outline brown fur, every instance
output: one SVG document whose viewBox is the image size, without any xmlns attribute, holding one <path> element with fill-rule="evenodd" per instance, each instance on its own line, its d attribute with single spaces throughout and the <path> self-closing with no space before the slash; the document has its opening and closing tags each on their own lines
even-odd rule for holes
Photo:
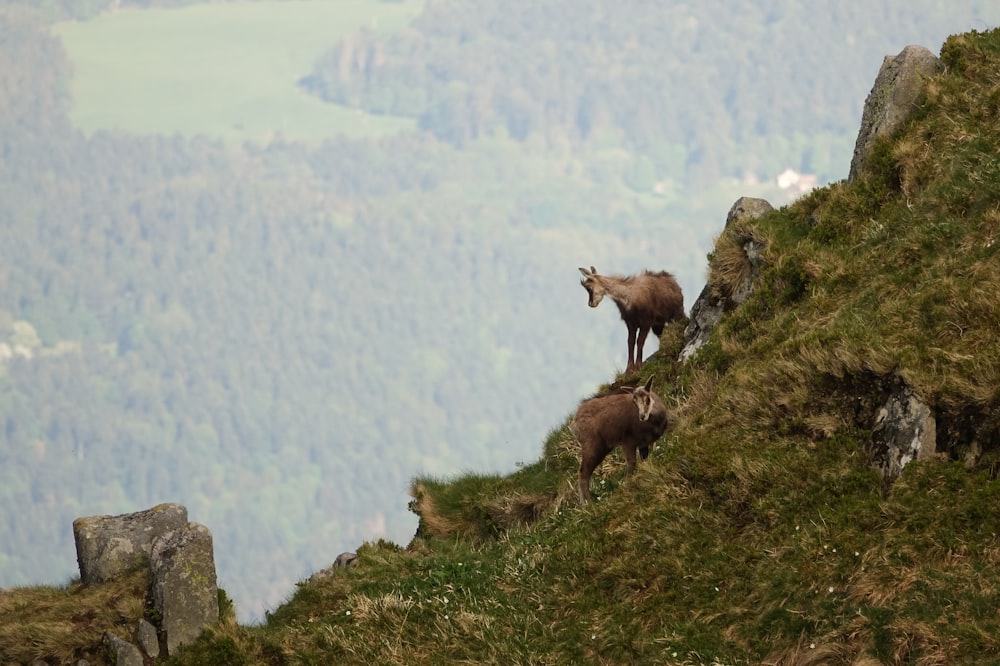
<svg viewBox="0 0 1000 666">
<path fill-rule="evenodd" d="M 616 446 L 621 445 L 626 456 L 626 477 L 634 471 L 637 449 L 641 460 L 645 460 L 649 453 L 649 446 L 665 432 L 667 427 L 667 413 L 661 398 L 652 391 L 652 376 L 644 386 L 633 389 L 624 387 L 624 392 L 588 399 L 581 404 L 570 426 L 571 430 L 581 446 L 581 464 L 579 472 L 578 486 L 581 503 L 586 503 L 590 498 L 589 482 L 594 470 Z"/>
<path fill-rule="evenodd" d="M 610 296 L 615 302 L 628 329 L 628 364 L 625 372 L 632 372 L 641 369 L 644 343 L 650 330 L 657 336 L 661 335 L 666 324 L 684 318 L 683 294 L 679 285 L 670 273 L 644 271 L 637 275 L 627 277 L 599 275 L 592 265 L 590 269 L 578 268 L 585 278 L 580 282 L 589 293 L 589 306 L 596 307 L 605 295 Z"/>
</svg>

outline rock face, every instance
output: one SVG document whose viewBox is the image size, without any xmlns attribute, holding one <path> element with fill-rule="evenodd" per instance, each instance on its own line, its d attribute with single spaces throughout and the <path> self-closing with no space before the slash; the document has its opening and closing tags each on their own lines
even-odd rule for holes
<svg viewBox="0 0 1000 666">
<path fill-rule="evenodd" d="M 206 527 L 191 522 L 183 528 L 163 535 L 154 542 L 151 557 L 152 580 L 151 585 L 153 608 L 159 614 L 167 655 L 172 655 L 178 646 L 194 641 L 206 627 L 218 621 L 219 617 L 216 571 L 214 561 L 212 535 Z"/>
<path fill-rule="evenodd" d="M 921 46 L 909 45 L 896 56 L 886 56 L 873 87 L 866 100 L 849 174 L 848 182 L 853 182 L 863 170 L 876 138 L 890 135 L 897 130 L 918 107 L 923 93 L 924 80 L 943 68 L 942 62 L 927 49 Z"/>
<path fill-rule="evenodd" d="M 188 525 L 187 508 L 177 504 L 161 504 L 148 510 L 116 516 L 94 516 L 77 518 L 73 524 L 73 528 L 81 579 L 85 583 L 98 583 L 108 581 L 148 561 L 151 553 L 153 541 L 164 534 Z"/>
<path fill-rule="evenodd" d="M 746 301 L 753 288 L 753 281 L 759 274 L 762 263 L 762 253 L 765 248 L 759 241 L 749 238 L 742 243 L 742 248 L 750 267 L 747 277 L 727 295 L 718 294 L 710 285 L 706 285 L 692 307 L 689 323 L 684 332 L 684 345 L 677 359 L 682 362 L 687 360 L 708 341 L 712 331 L 724 314 Z M 756 219 L 773 211 L 773 206 L 764 199 L 745 197 L 741 197 L 732 206 L 727 216 L 726 228 L 737 222 Z"/>
<path fill-rule="evenodd" d="M 927 459 L 936 452 L 936 422 L 932 411 L 909 387 L 903 386 L 892 394 L 882 408 L 876 413 L 874 426 L 872 432 L 872 453 L 874 465 L 882 472 L 884 480 L 891 482 L 898 478 L 904 467 L 911 461 Z"/>
</svg>

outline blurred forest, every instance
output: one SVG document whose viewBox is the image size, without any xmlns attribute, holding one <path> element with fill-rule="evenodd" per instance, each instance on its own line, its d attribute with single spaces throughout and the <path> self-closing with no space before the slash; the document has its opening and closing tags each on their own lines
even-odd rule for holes
<svg viewBox="0 0 1000 666">
<path fill-rule="evenodd" d="M 0 573 L 0 587 L 66 580 L 76 572 L 70 523 L 78 516 L 140 510 L 164 501 L 179 502 L 213 531 L 220 579 L 243 617 L 256 617 L 291 593 L 293 584 L 367 538 L 409 539 L 417 520 L 406 509 L 408 480 L 419 474 L 449 475 L 463 470 L 504 471 L 538 456 L 544 435 L 585 396 L 624 365 L 625 332 L 612 305 L 590 312 L 575 267 L 593 264 L 606 273 L 665 268 L 679 276 L 689 309 L 703 283 L 704 256 L 737 195 L 761 195 L 780 205 L 796 194 L 776 187 L 774 177 L 787 168 L 816 176 L 820 184 L 846 176 L 862 105 L 884 55 L 918 42 L 936 51 L 947 34 L 997 22 L 1000 11 L 992 2 L 969 2 L 959 9 L 930 0 L 800 3 L 779 0 L 723 2 L 431 0 L 411 29 L 392 37 L 359 31 L 322 53 L 297 84 L 332 103 L 419 119 L 420 130 L 377 139 L 330 138 L 312 145 L 284 140 L 234 146 L 208 135 L 130 135 L 111 129 L 85 136 L 69 120 L 73 63 L 50 27 L 55 20 L 90 19 L 109 9 L 193 4 L 153 0 L 16 2 L 0 2 Z"/>
</svg>

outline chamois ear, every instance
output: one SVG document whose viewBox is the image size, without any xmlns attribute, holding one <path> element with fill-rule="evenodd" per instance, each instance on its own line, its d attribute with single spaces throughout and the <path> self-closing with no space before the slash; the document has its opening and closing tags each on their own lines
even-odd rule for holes
<svg viewBox="0 0 1000 666">
<path fill-rule="evenodd" d="M 654 376 L 650 376 L 647 381 L 645 385 L 645 389 L 648 391 L 652 391 L 653 377 Z"/>
<path fill-rule="evenodd" d="M 577 269 L 582 273 L 585 278 L 590 278 L 592 274 L 588 272 L 587 269 L 581 267 Z"/>
<path fill-rule="evenodd" d="M 592 274 L 596 275 L 597 273 L 597 272 L 596 268 L 592 265 L 591 264 L 590 270 Z"/>
</svg>

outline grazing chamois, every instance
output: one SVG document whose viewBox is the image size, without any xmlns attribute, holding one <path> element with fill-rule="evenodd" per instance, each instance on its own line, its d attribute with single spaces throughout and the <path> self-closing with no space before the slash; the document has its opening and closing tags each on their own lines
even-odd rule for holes
<svg viewBox="0 0 1000 666">
<path fill-rule="evenodd" d="M 651 376 L 643 387 L 635 388 L 623 387 L 624 392 L 588 399 L 580 405 L 570 425 L 570 430 L 581 446 L 581 463 L 579 474 L 578 486 L 581 503 L 587 503 L 590 498 L 590 479 L 594 470 L 614 448 L 620 444 L 624 451 L 627 465 L 626 478 L 635 469 L 637 449 L 641 460 L 648 458 L 650 444 L 663 435 L 667 427 L 667 413 L 662 399 L 652 391 L 653 378 Z"/>
<path fill-rule="evenodd" d="M 684 317 L 683 294 L 679 285 L 670 273 L 644 271 L 637 275 L 627 277 L 599 275 L 592 265 L 590 269 L 578 268 L 585 278 L 580 283 L 588 291 L 590 308 L 597 307 L 605 295 L 610 296 L 615 302 L 628 329 L 628 362 L 626 374 L 641 369 L 644 343 L 650 330 L 657 336 L 661 335 L 666 324 Z"/>
</svg>

